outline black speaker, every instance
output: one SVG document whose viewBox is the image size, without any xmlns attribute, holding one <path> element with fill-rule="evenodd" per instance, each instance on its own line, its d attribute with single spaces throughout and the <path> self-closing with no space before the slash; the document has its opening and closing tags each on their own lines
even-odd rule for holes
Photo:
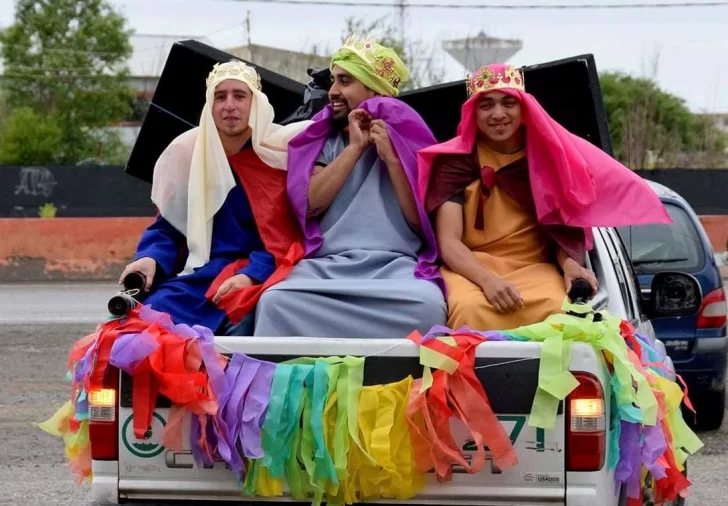
<svg viewBox="0 0 728 506">
<path fill-rule="evenodd" d="M 526 88 L 539 102 L 551 117 L 571 132 L 587 140 L 609 154 L 613 155 L 606 112 L 604 107 L 596 64 L 593 55 L 587 54 L 547 63 L 523 67 Z"/>
<path fill-rule="evenodd" d="M 571 132 L 587 140 L 611 155 L 612 150 L 606 114 L 604 108 L 596 65 L 593 55 L 587 54 L 541 64 L 522 67 L 527 91 L 535 97 L 551 117 Z M 440 143 L 455 137 L 460 119 L 461 107 L 467 99 L 466 82 L 463 80 L 415 90 L 403 93 L 400 98 L 420 114 L 431 129 Z"/>
<path fill-rule="evenodd" d="M 214 65 L 235 59 L 244 61 L 229 54 L 197 41 L 190 40 L 173 43 L 147 114 L 145 118 L 125 169 L 126 173 L 148 182 L 152 181 L 153 169 L 158 157 L 174 138 L 197 125 L 205 102 L 206 80 Z M 263 91 L 267 96 L 275 111 L 275 121 L 279 122 L 291 115 L 302 103 L 305 88 L 303 84 L 249 62 L 244 62 L 256 68 L 261 77 Z"/>
</svg>

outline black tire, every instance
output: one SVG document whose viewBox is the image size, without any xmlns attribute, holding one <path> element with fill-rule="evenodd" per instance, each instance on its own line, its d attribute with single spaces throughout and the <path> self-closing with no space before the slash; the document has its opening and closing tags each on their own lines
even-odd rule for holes
<svg viewBox="0 0 728 506">
<path fill-rule="evenodd" d="M 709 431 L 718 430 L 722 425 L 724 418 L 726 406 L 726 392 L 724 388 L 723 390 L 716 392 L 701 392 L 695 400 L 695 407 L 697 414 L 697 420 L 696 429 L 703 431 Z"/>
</svg>

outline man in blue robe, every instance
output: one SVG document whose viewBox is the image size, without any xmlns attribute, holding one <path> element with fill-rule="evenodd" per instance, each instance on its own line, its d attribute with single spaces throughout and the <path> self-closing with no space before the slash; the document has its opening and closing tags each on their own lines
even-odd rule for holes
<svg viewBox="0 0 728 506">
<path fill-rule="evenodd" d="M 273 124 L 273 110 L 261 88 L 260 78 L 254 69 L 236 61 L 215 66 L 207 80 L 207 98 L 198 127 L 177 137 L 160 157 L 155 167 L 152 198 L 159 210 L 159 215 L 143 234 L 133 261 L 123 270 L 119 283 L 131 272 L 141 273 L 147 280 L 141 298 L 155 310 L 168 313 L 176 324 L 203 325 L 219 334 L 252 335 L 254 313 L 250 311 L 268 280 L 299 239 L 296 229 L 287 225 L 285 216 L 292 216 L 285 197 L 286 149 L 288 140 L 309 124 L 302 122 L 283 127 Z"/>
</svg>

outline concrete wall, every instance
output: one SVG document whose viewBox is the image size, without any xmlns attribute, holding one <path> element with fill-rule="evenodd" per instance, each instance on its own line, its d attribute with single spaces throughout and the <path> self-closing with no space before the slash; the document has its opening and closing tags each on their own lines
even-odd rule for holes
<svg viewBox="0 0 728 506">
<path fill-rule="evenodd" d="M 67 280 L 116 280 L 125 265 L 131 260 L 142 232 L 154 219 L 150 217 L 131 217 L 127 218 L 0 218 L 0 282 Z M 701 218 L 716 251 L 721 252 L 725 251 L 728 234 L 728 215 L 718 216 L 705 216 Z"/>
<path fill-rule="evenodd" d="M 113 280 L 118 278 L 123 268 L 133 256 L 141 233 L 154 219 L 147 217 L 129 217 L 125 218 L 0 218 L 0 282 L 67 280 Z"/>
</svg>

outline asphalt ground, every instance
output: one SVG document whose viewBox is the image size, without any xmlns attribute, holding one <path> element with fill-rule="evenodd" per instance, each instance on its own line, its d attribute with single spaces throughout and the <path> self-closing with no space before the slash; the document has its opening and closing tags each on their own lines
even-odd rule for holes
<svg viewBox="0 0 728 506">
<path fill-rule="evenodd" d="M 88 485 L 77 485 L 65 464 L 62 442 L 40 430 L 36 424 L 50 417 L 69 397 L 69 387 L 65 380 L 66 357 L 72 342 L 93 331 L 96 323 L 106 316 L 105 303 L 117 288 L 112 284 L 56 284 L 41 285 L 0 285 L 0 505 L 78 506 L 87 504 Z M 701 452 L 689 460 L 689 476 L 693 483 L 691 495 L 687 502 L 691 506 L 726 506 L 728 500 L 728 422 L 719 431 L 698 434 L 706 445 Z"/>
</svg>

